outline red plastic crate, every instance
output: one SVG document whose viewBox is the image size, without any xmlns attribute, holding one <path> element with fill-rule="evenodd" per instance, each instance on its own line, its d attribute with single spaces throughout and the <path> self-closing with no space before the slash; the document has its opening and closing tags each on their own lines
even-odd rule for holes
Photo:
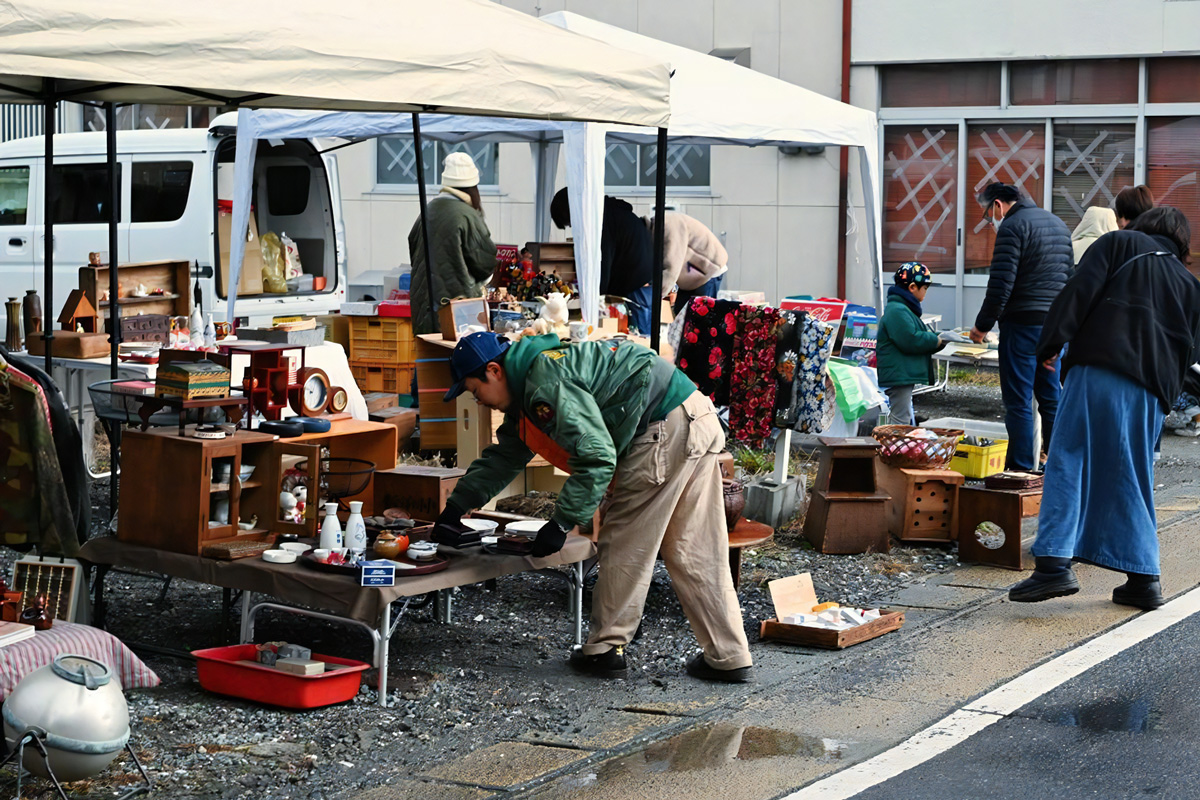
<svg viewBox="0 0 1200 800">
<path fill-rule="evenodd" d="M 299 675 L 254 663 L 257 656 L 256 646 L 251 643 L 191 651 L 197 660 L 198 679 L 202 687 L 211 692 L 242 698 L 266 704 L 296 709 L 316 708 L 348 701 L 358 693 L 363 673 L 370 665 L 364 662 L 313 653 L 312 659 L 341 667 L 318 675 Z"/>
</svg>

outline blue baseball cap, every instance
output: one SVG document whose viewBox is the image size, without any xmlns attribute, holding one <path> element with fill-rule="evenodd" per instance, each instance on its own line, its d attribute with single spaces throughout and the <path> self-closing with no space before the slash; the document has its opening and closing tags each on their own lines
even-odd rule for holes
<svg viewBox="0 0 1200 800">
<path fill-rule="evenodd" d="M 493 332 L 475 332 L 458 341 L 450 357 L 450 365 L 452 378 L 455 382 L 445 394 L 444 399 L 447 403 L 463 393 L 465 379 L 489 362 L 499 358 L 510 346 L 510 342 L 505 338 Z"/>
</svg>

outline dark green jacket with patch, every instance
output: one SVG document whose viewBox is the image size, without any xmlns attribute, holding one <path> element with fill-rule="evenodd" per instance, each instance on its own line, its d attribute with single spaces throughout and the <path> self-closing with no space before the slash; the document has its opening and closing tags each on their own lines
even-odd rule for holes
<svg viewBox="0 0 1200 800">
<path fill-rule="evenodd" d="M 492 275 L 496 265 L 496 249 L 482 215 L 468 203 L 453 195 L 442 194 L 429 201 L 427 208 L 434 267 L 433 278 L 434 296 L 439 308 L 449 299 L 481 296 L 482 288 Z M 413 329 L 418 334 L 439 332 L 438 319 L 431 313 L 426 274 L 425 250 L 419 215 L 408 236 L 412 269 L 410 286 Z"/>
<path fill-rule="evenodd" d="M 943 346 L 937 334 L 927 328 L 916 313 L 901 296 L 890 291 L 879 330 L 877 344 L 877 361 L 878 379 L 880 387 L 892 387 L 934 383 L 934 373 L 931 355 Z"/>
<path fill-rule="evenodd" d="M 568 453 L 570 474 L 558 498 L 554 519 L 567 528 L 590 521 L 633 438 L 653 421 L 662 420 L 697 388 L 676 367 L 647 348 L 627 341 L 566 344 L 553 334 L 523 337 L 505 353 L 504 367 L 513 403 L 497 433 L 497 440 L 470 466 L 447 502 L 461 512 L 482 506 L 518 476 L 533 455 L 518 435 L 522 413 Z"/>
</svg>

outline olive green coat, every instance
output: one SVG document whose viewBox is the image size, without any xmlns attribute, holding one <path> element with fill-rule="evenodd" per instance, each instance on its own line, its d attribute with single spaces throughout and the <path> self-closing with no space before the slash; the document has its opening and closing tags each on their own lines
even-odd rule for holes
<svg viewBox="0 0 1200 800">
<path fill-rule="evenodd" d="M 889 295 L 879 331 L 877 345 L 877 361 L 878 379 L 880 387 L 890 387 L 929 384 L 934 383 L 934 373 L 931 355 L 942 347 L 938 335 L 927 328 L 914 311 L 900 296 Z"/>
<path fill-rule="evenodd" d="M 496 249 L 482 215 L 468 203 L 453 195 L 440 194 L 428 203 L 427 212 L 434 267 L 433 279 L 434 295 L 439 308 L 451 299 L 462 297 L 478 297 L 496 267 Z M 408 236 L 410 259 L 412 267 L 410 297 L 414 332 L 418 334 L 439 332 L 438 319 L 431 311 L 427 284 L 425 251 L 419 215 Z"/>
</svg>

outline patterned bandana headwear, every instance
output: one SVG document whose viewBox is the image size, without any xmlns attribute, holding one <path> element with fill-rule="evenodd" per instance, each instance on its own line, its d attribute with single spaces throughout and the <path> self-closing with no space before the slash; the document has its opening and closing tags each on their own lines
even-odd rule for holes
<svg viewBox="0 0 1200 800">
<path fill-rule="evenodd" d="M 924 286 L 932 283 L 932 274 L 928 267 L 918 262 L 905 262 L 895 271 L 894 281 L 897 286 L 906 287 L 913 283 L 919 286 Z"/>
</svg>

